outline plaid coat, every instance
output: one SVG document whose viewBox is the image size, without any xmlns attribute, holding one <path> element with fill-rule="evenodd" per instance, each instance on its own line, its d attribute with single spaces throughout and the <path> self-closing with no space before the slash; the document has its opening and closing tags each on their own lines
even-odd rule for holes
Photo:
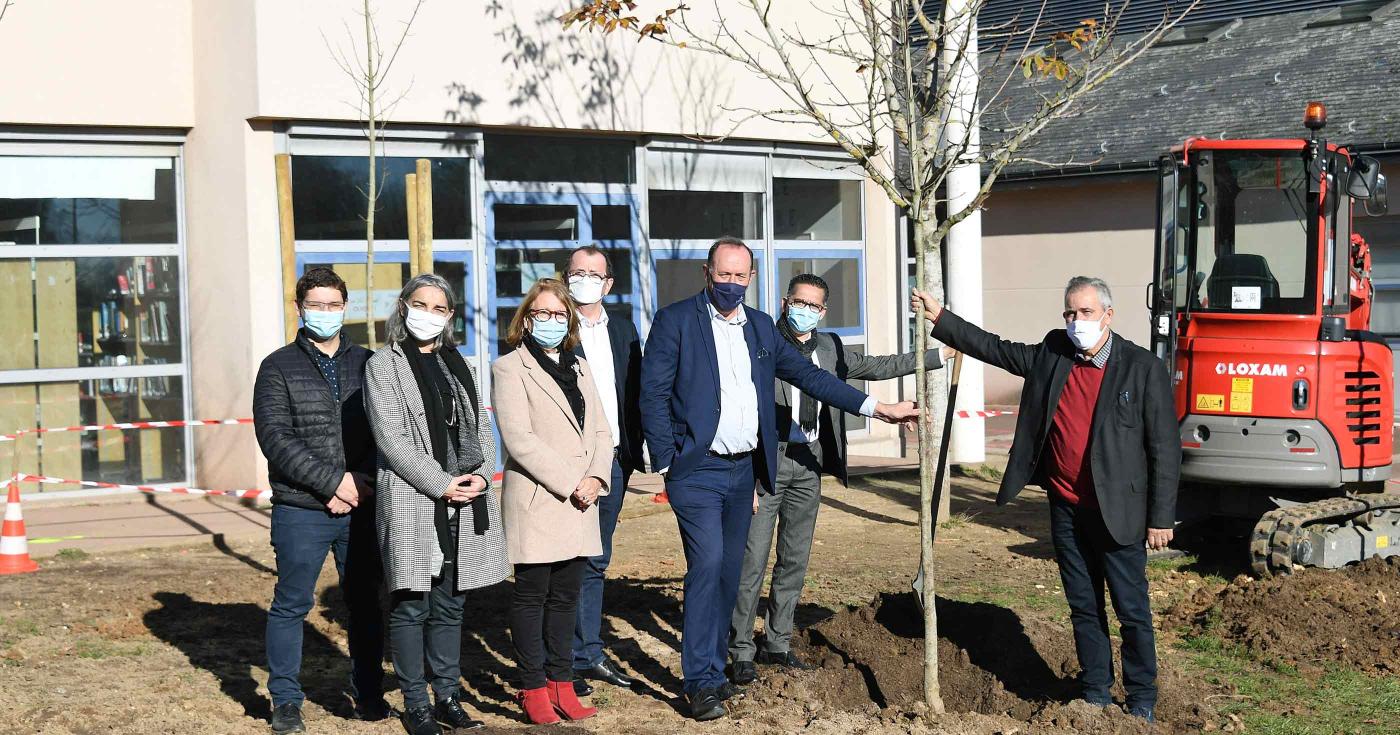
<svg viewBox="0 0 1400 735">
<path fill-rule="evenodd" d="M 432 455 L 424 405 L 414 375 L 399 345 L 393 343 L 380 348 L 367 362 L 364 389 L 367 413 L 378 451 L 376 493 L 377 524 L 386 584 L 390 590 L 428 591 L 436 571 L 431 560 L 437 545 L 434 521 L 435 502 L 447 489 L 453 476 L 441 469 Z M 456 586 L 459 591 L 489 586 L 505 580 L 510 574 L 498 495 L 490 480 L 497 462 L 494 435 L 478 385 L 475 404 L 478 408 L 476 435 L 472 435 L 459 423 L 459 443 L 478 442 L 486 463 L 472 473 L 486 479 L 490 529 L 483 535 L 473 533 L 472 506 L 460 506 Z M 459 387 L 459 399 L 468 407 L 473 403 Z M 478 377 L 472 368 L 473 381 Z"/>
</svg>

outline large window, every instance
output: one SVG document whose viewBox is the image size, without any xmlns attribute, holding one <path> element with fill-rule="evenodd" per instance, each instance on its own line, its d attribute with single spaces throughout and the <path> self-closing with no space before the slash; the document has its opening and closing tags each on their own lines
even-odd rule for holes
<svg viewBox="0 0 1400 735">
<path fill-rule="evenodd" d="M 431 168 L 433 258 L 432 271 L 448 280 L 459 303 L 452 327 L 460 343 L 458 350 L 469 357 L 477 354 L 480 309 L 475 300 L 478 274 L 475 261 L 472 145 L 456 141 L 387 139 L 384 155 L 377 158 L 377 174 L 380 185 L 375 224 L 375 264 L 373 297 L 366 296 L 367 252 L 364 222 L 368 165 L 364 141 L 297 135 L 291 136 L 293 210 L 299 275 L 314 266 L 330 266 L 346 281 L 349 294 L 344 334 L 360 345 L 369 345 L 369 320 L 375 321 L 377 344 L 383 344 L 387 322 L 403 284 L 411 277 L 409 258 L 406 175 L 415 172 L 418 159 L 428 159 Z"/>
<path fill-rule="evenodd" d="M 0 426 L 7 430 L 154 420 L 179 420 L 186 417 L 184 323 L 177 149 L 141 146 L 142 155 L 122 155 L 130 149 L 119 145 L 93 146 L 91 155 L 45 155 L 44 144 L 6 144 L 0 159 L 0 345 Z M 48 434 L 20 449 L 19 470 L 64 479 L 149 484 L 184 481 L 189 473 L 187 430 L 171 429 Z"/>
<path fill-rule="evenodd" d="M 292 170 L 295 229 L 297 240 L 364 240 L 369 157 L 364 155 L 324 156 L 296 156 Z M 464 158 L 432 158 L 433 220 L 434 237 L 440 239 L 467 239 L 470 235 L 470 191 L 469 160 Z M 378 186 L 375 228 L 376 239 L 402 240 L 408 237 L 405 175 L 415 173 L 416 158 L 387 155 L 376 159 Z"/>
<path fill-rule="evenodd" d="M 774 195 L 774 238 L 780 240 L 836 241 L 852 241 L 862 239 L 860 181 L 855 180 L 775 178 L 773 183 Z"/>
<path fill-rule="evenodd" d="M 652 237 L 664 239 L 715 239 L 725 236 L 735 236 L 747 240 L 763 238 L 763 195 L 759 193 L 729 192 L 698 192 L 667 190 L 650 190 L 649 210 Z"/>
<path fill-rule="evenodd" d="M 779 261 L 780 288 L 785 293 L 791 279 L 800 274 L 812 274 L 821 277 L 827 284 L 830 290 L 827 300 L 827 312 L 820 328 L 837 330 L 858 329 L 862 326 L 862 308 L 864 301 L 862 295 L 861 282 L 860 253 L 856 252 L 846 257 L 802 258 L 791 258 L 780 254 Z"/>
<path fill-rule="evenodd" d="M 485 177 L 494 181 L 537 182 L 565 182 L 587 184 L 635 184 L 635 143 L 630 140 L 616 140 L 582 137 L 553 137 L 505 134 L 485 134 Z"/>
</svg>

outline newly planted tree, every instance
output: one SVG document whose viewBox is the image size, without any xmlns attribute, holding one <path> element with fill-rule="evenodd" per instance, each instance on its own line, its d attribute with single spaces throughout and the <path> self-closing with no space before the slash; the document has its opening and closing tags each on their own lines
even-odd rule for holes
<svg viewBox="0 0 1400 735">
<path fill-rule="evenodd" d="M 366 187 L 362 191 L 365 197 L 366 262 L 365 302 L 369 349 L 377 348 L 377 327 L 374 311 L 375 221 L 382 183 L 377 164 L 382 151 L 381 135 L 394 107 L 407 93 L 407 86 L 398 94 L 391 97 L 387 84 L 394 63 L 425 0 L 416 0 L 396 40 L 386 48 L 381 42 L 372 0 L 364 0 L 358 14 L 363 27 L 363 36 L 359 37 L 345 24 L 346 45 L 334 46 L 322 36 L 339 69 L 350 79 L 357 94 L 357 101 L 352 105 L 363 124 L 368 143 Z"/>
<path fill-rule="evenodd" d="M 1180 2 L 1152 28 L 1128 37 L 1116 33 L 1126 2 L 1105 16 L 1057 27 L 1043 21 L 1044 3 L 1033 3 L 1015 22 L 978 30 L 977 16 L 988 0 L 948 0 L 944 4 L 905 0 L 825 0 L 799 7 L 770 0 L 712 0 L 702 12 L 686 5 L 660 3 L 643 11 L 631 0 L 589 0 L 560 17 L 564 27 L 623 34 L 726 60 L 743 73 L 758 75 L 772 84 L 774 102 L 731 108 L 732 133 L 754 119 L 792 123 L 839 146 L 884 193 L 909 225 L 916 256 L 916 281 L 920 289 L 942 302 L 944 295 L 943 248 L 950 230 L 982 208 L 994 184 L 1008 166 L 1034 163 L 1021 152 L 1051 121 L 1069 114 L 1110 78 L 1161 39 L 1197 2 Z M 938 507 L 934 492 L 938 446 L 945 420 L 947 386 L 943 371 L 926 372 L 920 360 L 916 379 L 922 415 L 919 423 L 923 597 L 925 601 L 925 698 L 931 713 L 944 711 L 937 677 L 937 626 L 933 553 Z M 970 168 L 981 173 L 978 183 L 950 198 L 949 178 Z M 916 328 L 916 350 L 927 348 L 927 330 Z"/>
</svg>

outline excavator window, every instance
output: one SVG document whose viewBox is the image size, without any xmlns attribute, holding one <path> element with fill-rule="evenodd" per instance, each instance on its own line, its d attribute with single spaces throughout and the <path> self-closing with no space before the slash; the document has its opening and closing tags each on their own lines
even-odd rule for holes
<svg viewBox="0 0 1400 735">
<path fill-rule="evenodd" d="M 1316 300 L 1317 253 L 1309 245 L 1306 167 L 1297 151 L 1217 151 L 1196 160 L 1193 213 L 1195 232 L 1191 271 L 1195 274 L 1192 312 L 1311 313 Z"/>
</svg>

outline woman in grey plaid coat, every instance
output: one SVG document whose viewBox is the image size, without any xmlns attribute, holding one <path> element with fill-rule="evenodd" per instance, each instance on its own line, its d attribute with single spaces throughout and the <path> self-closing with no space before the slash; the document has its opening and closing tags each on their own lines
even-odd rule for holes
<svg viewBox="0 0 1400 735">
<path fill-rule="evenodd" d="M 481 726 L 468 716 L 458 700 L 460 672 L 459 655 L 465 591 L 500 583 L 510 574 L 499 501 L 491 480 L 497 462 L 493 434 L 474 372 L 457 353 L 450 328 L 455 306 L 449 283 L 434 274 L 422 274 L 405 284 L 387 326 L 387 342 L 366 364 L 365 404 L 378 449 L 377 519 L 386 583 L 393 594 L 389 623 L 392 658 L 404 699 L 403 724 L 410 735 L 440 735 L 439 721 L 458 729 Z M 424 660 L 431 669 L 436 708 L 429 706 Z"/>
</svg>

